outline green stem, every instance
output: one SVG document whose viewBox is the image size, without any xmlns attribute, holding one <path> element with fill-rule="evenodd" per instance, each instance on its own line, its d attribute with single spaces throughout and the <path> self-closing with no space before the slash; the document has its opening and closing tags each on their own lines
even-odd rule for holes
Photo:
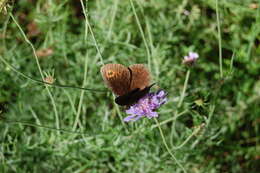
<svg viewBox="0 0 260 173">
<path fill-rule="evenodd" d="M 35 79 L 32 77 L 25 74 L 21 72 L 13 66 L 10 64 L 0 55 L 0 60 L 7 66 L 12 70 L 15 72 L 19 75 L 25 78 L 35 82 L 37 83 L 44 84 L 55 87 L 62 88 L 70 88 L 74 89 L 85 90 L 97 92 L 107 92 L 106 90 L 102 90 L 87 88 L 80 87 L 74 86 L 65 85 L 55 84 L 53 82 L 53 84 L 40 80 Z"/>
<path fill-rule="evenodd" d="M 146 51 L 147 52 L 148 64 L 149 69 L 151 69 L 151 57 L 149 48 L 146 40 L 145 37 L 143 30 L 141 26 L 140 21 L 137 15 L 134 5 L 132 0 L 130 0 L 130 2 L 135 18 L 140 32 L 145 45 Z"/>
<path fill-rule="evenodd" d="M 12 121 L 1 119 L 3 122 L 10 124 L 17 124 L 15 125 L 19 124 L 29 126 L 42 128 L 50 130 L 56 130 L 54 131 L 69 133 L 74 134 L 87 135 L 84 133 L 73 131 L 63 129 L 59 129 L 52 127 L 50 127 L 38 124 L 33 124 L 28 122 Z"/>
<path fill-rule="evenodd" d="M 180 107 L 182 105 L 185 95 L 185 94 L 187 87 L 190 74 L 190 70 L 188 70 L 186 74 L 184 85 L 182 92 L 181 97 L 179 101 L 177 106 Z"/>
<path fill-rule="evenodd" d="M 206 125 L 204 123 L 202 124 L 194 130 L 190 136 L 186 138 L 186 139 L 183 143 L 178 146 L 175 147 L 174 145 L 173 150 L 177 150 L 183 147 L 192 137 L 198 133 L 201 129 L 202 128 Z"/>
<path fill-rule="evenodd" d="M 182 112 L 177 114 L 176 116 L 170 118 L 159 123 L 160 127 L 161 126 L 168 123 L 172 121 L 176 121 L 177 119 L 178 118 L 182 115 L 188 112 L 187 110 L 186 110 Z M 153 129 L 158 127 L 157 123 L 156 125 L 154 125 L 150 128 Z"/>
<path fill-rule="evenodd" d="M 220 22 L 219 15 L 218 0 L 216 0 L 216 9 L 217 23 L 218 35 L 219 51 L 219 63 L 220 77 L 223 78 L 223 74 L 222 63 L 222 48 L 221 35 Z"/>
<path fill-rule="evenodd" d="M 112 14 L 112 18 L 110 24 L 107 37 L 108 40 L 111 39 L 112 30 L 114 23 L 117 11 L 118 8 L 119 0 L 115 0 L 114 3 L 115 1 L 113 8 Z"/>
<path fill-rule="evenodd" d="M 33 51 L 34 57 L 36 61 L 38 69 L 40 73 L 42 79 L 44 82 L 44 77 L 39 61 L 37 56 L 36 51 L 33 45 L 29 40 L 21 27 L 12 14 L 13 13 L 9 13 L 12 19 L 16 25 L 19 29 L 26 42 L 29 44 Z M 50 91 L 49 86 L 45 84 L 45 87 L 49 96 L 51 100 L 51 102 L 53 106 L 56 122 L 56 128 L 59 129 L 60 129 L 59 117 L 56 104 L 54 99 Z M 58 130 L 58 135 L 60 135 L 60 133 Z"/>
<path fill-rule="evenodd" d="M 94 35 L 93 31 L 89 22 L 87 13 L 86 9 L 82 0 L 80 0 L 83 11 L 84 16 L 85 18 L 85 22 L 87 26 L 88 27 L 93 40 L 97 51 L 100 58 L 100 60 L 101 64 L 105 65 L 104 64 L 103 59 L 100 49 L 99 49 L 97 41 Z M 85 40 L 87 37 L 86 32 L 87 34 L 87 28 L 85 28 Z"/>
<path fill-rule="evenodd" d="M 82 91 L 81 92 L 80 99 L 78 107 L 75 121 L 73 127 L 73 131 L 75 131 L 77 126 L 79 123 L 79 119 L 82 107 L 84 94 L 86 92 Z M 88 52 L 85 59 L 84 74 L 82 87 L 84 87 L 86 84 L 87 79 L 88 63 Z"/>
<path fill-rule="evenodd" d="M 185 94 L 187 87 L 190 74 L 190 69 L 189 69 L 186 74 L 184 85 L 180 98 L 180 99 L 177 106 L 178 108 L 181 107 L 182 104 L 185 96 Z M 177 131 L 176 133 L 175 127 L 176 121 L 173 121 L 172 126 L 170 141 L 171 141 L 171 144 L 174 148 L 173 142 L 172 144 L 173 138 L 173 136 L 177 136 Z M 175 112 L 174 113 L 174 117 L 172 118 L 176 119 L 174 118 L 178 119 L 177 118 L 176 116 L 178 115 L 178 111 L 177 108 Z"/>
<path fill-rule="evenodd" d="M 186 170 L 184 168 L 177 159 L 171 151 L 170 148 L 169 148 L 164 136 L 163 132 L 159 123 L 157 119 L 155 117 L 154 119 L 159 129 L 160 133 L 161 136 L 164 144 L 168 152 L 171 156 L 173 159 L 177 164 L 183 171 L 185 173 L 186 173 Z"/>
</svg>

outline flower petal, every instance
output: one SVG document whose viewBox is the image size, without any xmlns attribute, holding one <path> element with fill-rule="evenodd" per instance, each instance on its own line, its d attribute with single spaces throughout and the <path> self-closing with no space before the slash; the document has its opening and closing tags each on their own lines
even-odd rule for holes
<svg viewBox="0 0 260 173">
<path fill-rule="evenodd" d="M 130 115 L 123 119 L 126 122 L 132 121 L 136 121 L 140 119 L 142 117 L 146 117 L 150 119 L 154 117 L 158 117 L 158 113 L 154 111 L 157 109 L 163 104 L 167 101 L 167 97 L 166 99 L 167 94 L 164 90 L 160 90 L 156 92 L 149 93 L 138 101 L 137 103 L 131 106 L 130 107 L 130 108 L 126 110 L 126 113 Z"/>
<path fill-rule="evenodd" d="M 142 116 L 140 115 L 138 116 L 134 119 L 132 120 L 135 121 L 139 120 Z"/>
<path fill-rule="evenodd" d="M 133 121 L 135 119 L 136 115 L 131 115 L 124 118 L 125 123 L 126 122 Z"/>
<path fill-rule="evenodd" d="M 157 97 L 164 97 L 166 93 L 164 92 L 166 91 L 160 90 L 161 91 L 157 92 Z"/>
<path fill-rule="evenodd" d="M 146 118 L 152 119 L 150 118 L 158 117 L 158 113 L 156 112 L 151 111 L 150 113 L 146 115 L 148 117 Z"/>
</svg>

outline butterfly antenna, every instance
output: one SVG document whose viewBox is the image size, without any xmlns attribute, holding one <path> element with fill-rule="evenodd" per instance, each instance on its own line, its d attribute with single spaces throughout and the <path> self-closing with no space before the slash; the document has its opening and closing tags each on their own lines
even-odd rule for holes
<svg viewBox="0 0 260 173">
<path fill-rule="evenodd" d="M 150 88 L 149 89 L 153 87 L 156 83 L 152 83 L 151 85 L 146 88 Z"/>
</svg>

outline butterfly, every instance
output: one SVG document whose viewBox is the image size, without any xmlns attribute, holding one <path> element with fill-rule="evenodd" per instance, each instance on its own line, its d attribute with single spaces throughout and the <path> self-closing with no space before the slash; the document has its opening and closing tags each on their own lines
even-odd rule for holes
<svg viewBox="0 0 260 173">
<path fill-rule="evenodd" d="M 107 64 L 103 66 L 102 66 L 100 71 L 102 75 L 102 77 L 105 83 L 117 96 L 115 100 L 117 104 L 122 106 L 127 105 L 131 105 L 133 104 L 148 93 L 149 93 L 150 89 L 154 84 L 150 84 L 151 78 L 149 70 L 148 70 L 144 64 L 135 64 L 128 67 L 123 66 L 125 65 L 117 64 Z"/>
</svg>

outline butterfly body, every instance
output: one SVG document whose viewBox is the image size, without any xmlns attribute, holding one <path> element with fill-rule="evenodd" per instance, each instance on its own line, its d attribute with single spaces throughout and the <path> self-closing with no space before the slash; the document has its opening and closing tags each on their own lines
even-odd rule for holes
<svg viewBox="0 0 260 173">
<path fill-rule="evenodd" d="M 129 105 L 133 104 L 141 98 L 145 96 L 148 92 L 149 94 L 150 88 L 155 84 L 153 84 L 147 87 L 142 90 L 141 90 L 138 88 L 135 89 L 124 95 L 120 96 L 118 96 L 115 100 L 115 102 L 119 105 L 123 106 L 125 105 Z"/>
<path fill-rule="evenodd" d="M 104 80 L 108 87 L 118 96 L 115 100 L 116 103 L 122 106 L 126 105 L 130 105 L 136 102 L 148 93 L 150 89 L 154 84 L 150 85 L 150 79 L 151 81 L 150 73 L 146 67 L 142 64 L 135 64 L 128 67 L 126 67 L 120 64 L 105 64 L 101 69 L 101 73 Z"/>
</svg>

